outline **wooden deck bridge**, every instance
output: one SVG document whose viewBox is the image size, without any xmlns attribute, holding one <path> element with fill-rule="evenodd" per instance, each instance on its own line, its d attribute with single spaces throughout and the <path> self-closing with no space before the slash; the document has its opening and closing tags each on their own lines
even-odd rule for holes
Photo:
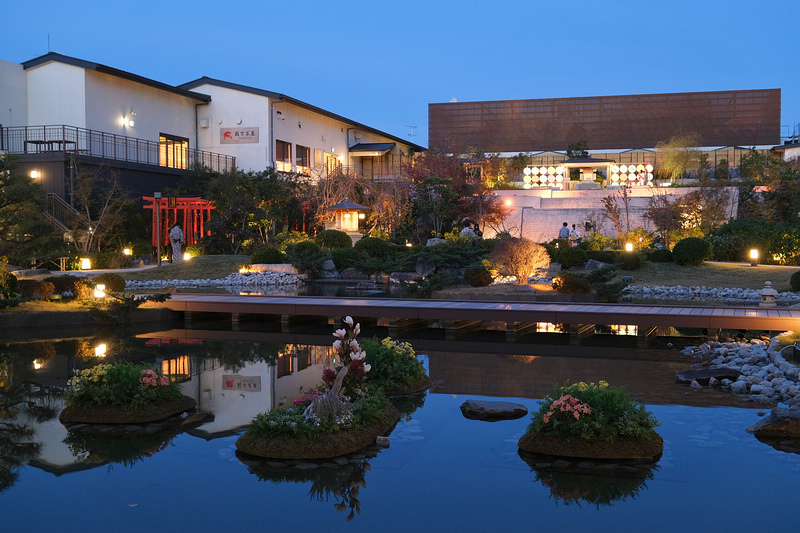
<svg viewBox="0 0 800 533">
<path fill-rule="evenodd" d="M 427 327 L 432 323 L 443 324 L 451 338 L 461 332 L 483 329 L 488 324 L 504 323 L 507 334 L 518 335 L 540 331 L 543 324 L 559 325 L 561 331 L 568 332 L 576 345 L 583 338 L 594 334 L 597 326 L 636 326 L 637 336 L 643 344 L 665 327 L 703 329 L 710 338 L 716 337 L 720 330 L 756 330 L 778 332 L 800 329 L 800 309 L 741 307 L 666 306 L 652 305 L 577 303 L 421 300 L 365 298 L 290 297 L 245 295 L 178 294 L 162 304 L 173 311 L 182 313 L 188 322 L 201 313 L 228 313 L 235 324 L 244 315 L 280 316 L 282 325 L 289 326 L 293 321 L 351 316 L 358 320 L 377 319 L 395 331 Z"/>
</svg>

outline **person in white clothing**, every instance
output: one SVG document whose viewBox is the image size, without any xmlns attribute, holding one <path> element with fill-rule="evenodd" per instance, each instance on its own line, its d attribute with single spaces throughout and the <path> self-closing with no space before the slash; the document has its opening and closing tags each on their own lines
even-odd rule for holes
<svg viewBox="0 0 800 533">
<path fill-rule="evenodd" d="M 180 261 L 182 258 L 182 254 L 181 249 L 185 239 L 184 234 L 180 226 L 177 224 L 169 231 L 169 236 L 170 242 L 172 246 L 172 251 L 173 261 Z"/>
</svg>

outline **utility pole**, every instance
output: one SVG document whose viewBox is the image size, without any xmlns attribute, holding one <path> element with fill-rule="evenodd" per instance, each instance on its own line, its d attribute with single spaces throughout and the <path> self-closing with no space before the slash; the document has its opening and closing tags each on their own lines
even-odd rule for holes
<svg viewBox="0 0 800 533">
<path fill-rule="evenodd" d="M 413 140 L 415 136 L 415 132 L 414 131 L 417 127 L 418 126 L 407 125 L 406 127 L 410 128 L 411 130 L 410 134 L 409 132 L 409 137 Z"/>
</svg>

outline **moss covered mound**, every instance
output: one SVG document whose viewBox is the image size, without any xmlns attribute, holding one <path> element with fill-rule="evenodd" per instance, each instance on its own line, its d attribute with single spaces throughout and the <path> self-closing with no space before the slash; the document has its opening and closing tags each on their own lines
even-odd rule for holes
<svg viewBox="0 0 800 533">
<path fill-rule="evenodd" d="M 531 431 L 527 432 L 519 441 L 518 446 L 523 451 L 546 455 L 593 459 L 653 459 L 659 457 L 663 451 L 663 439 L 651 428 L 649 438 L 618 437 L 612 442 L 597 440 L 588 440 L 575 437 L 568 439 L 562 436 L 552 435 Z"/>
<path fill-rule="evenodd" d="M 334 457 L 352 453 L 373 444 L 378 436 L 388 434 L 400 419 L 400 412 L 388 401 L 382 417 L 366 427 L 345 429 L 329 433 L 320 434 L 309 438 L 283 438 L 256 437 L 247 432 L 236 441 L 237 449 L 246 454 L 265 458 L 280 459 L 318 459 Z"/>
<path fill-rule="evenodd" d="M 390 397 L 411 395 L 420 393 L 425 391 L 431 387 L 432 383 L 428 375 L 423 373 L 414 378 L 411 383 L 400 386 L 390 390 L 384 390 L 385 394 Z"/>
<path fill-rule="evenodd" d="M 87 423 L 92 424 L 125 424 L 146 423 L 161 420 L 182 412 L 194 409 L 196 404 L 194 399 L 182 395 L 177 398 L 154 403 L 135 409 L 114 405 L 86 407 L 68 406 L 61 412 L 59 419 L 62 423 L 67 424 Z"/>
</svg>

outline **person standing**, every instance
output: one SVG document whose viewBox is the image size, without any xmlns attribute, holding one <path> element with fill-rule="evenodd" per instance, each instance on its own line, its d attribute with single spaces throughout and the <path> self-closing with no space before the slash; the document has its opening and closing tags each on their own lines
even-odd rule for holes
<svg viewBox="0 0 800 533">
<path fill-rule="evenodd" d="M 563 222 L 563 224 L 559 231 L 558 238 L 561 239 L 567 240 L 569 237 L 569 231 L 568 224 L 567 222 Z"/>
<path fill-rule="evenodd" d="M 182 258 L 182 254 L 181 249 L 185 239 L 184 234 L 179 224 L 176 223 L 174 227 L 170 231 L 169 236 L 172 247 L 172 251 L 173 261 L 180 261 Z"/>
<path fill-rule="evenodd" d="M 578 234 L 576 227 L 576 224 L 573 224 L 571 229 L 569 231 L 568 237 L 570 246 L 573 247 L 577 246 L 579 241 Z"/>
</svg>

